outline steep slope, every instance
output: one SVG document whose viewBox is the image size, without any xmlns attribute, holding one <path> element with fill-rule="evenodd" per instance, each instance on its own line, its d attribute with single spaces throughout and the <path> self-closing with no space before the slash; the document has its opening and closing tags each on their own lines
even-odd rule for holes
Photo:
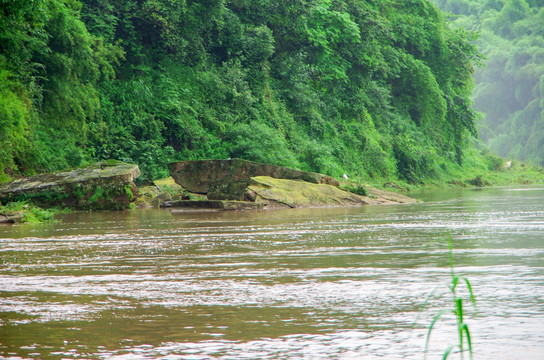
<svg viewBox="0 0 544 360">
<path fill-rule="evenodd" d="M 140 164 L 143 180 L 167 175 L 166 163 L 175 160 L 236 157 L 339 176 L 344 173 L 367 179 L 389 178 L 418 183 L 437 177 L 441 169 L 462 164 L 467 141 L 476 134 L 475 117 L 470 101 L 473 66 L 479 55 L 471 44 L 472 34 L 450 28 L 438 9 L 425 0 L 396 1 L 318 0 L 275 1 L 217 0 L 193 1 L 143 0 L 34 0 L 26 2 L 11 0 L 3 2 L 0 23 L 0 123 L 2 127 L 0 176 L 7 177 L 39 170 L 55 170 L 108 158 Z"/>
</svg>

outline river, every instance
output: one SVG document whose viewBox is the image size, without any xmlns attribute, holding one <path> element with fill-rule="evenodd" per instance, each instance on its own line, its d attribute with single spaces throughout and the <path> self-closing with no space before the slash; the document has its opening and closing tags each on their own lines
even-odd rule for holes
<svg viewBox="0 0 544 360">
<path fill-rule="evenodd" d="M 394 359 L 423 359 L 427 329 L 435 313 L 452 308 L 447 242 L 448 235 L 452 237 L 456 273 L 470 280 L 477 301 L 475 309 L 465 301 L 465 320 L 471 332 L 475 359 L 544 359 L 544 187 L 468 189 L 415 193 L 425 203 L 351 208 L 299 209 L 232 212 L 176 212 L 148 209 L 114 212 L 75 213 L 62 215 L 62 221 L 55 224 L 0 226 L 0 358 L 69 359 Z M 446 313 L 435 325 L 430 341 L 428 359 L 440 358 L 448 346 L 458 344 L 453 315 Z M 460 295 L 468 296 L 464 284 L 460 284 Z M 450 359 L 461 358 L 459 353 L 451 353 Z"/>
</svg>

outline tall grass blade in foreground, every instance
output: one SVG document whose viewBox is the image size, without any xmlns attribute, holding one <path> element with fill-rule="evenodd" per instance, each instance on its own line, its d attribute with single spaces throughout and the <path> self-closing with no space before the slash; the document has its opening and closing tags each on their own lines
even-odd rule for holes
<svg viewBox="0 0 544 360">
<path fill-rule="evenodd" d="M 442 310 L 434 316 L 429 327 L 426 338 L 425 351 L 425 357 L 427 353 L 431 334 L 434 327 L 441 316 L 450 311 L 454 314 L 456 319 L 458 343 L 457 345 L 461 360 L 464 359 L 464 354 L 467 350 L 472 360 L 473 356 L 473 352 L 470 332 L 468 326 L 465 322 L 465 312 L 463 306 L 464 298 L 457 293 L 459 282 L 464 282 L 467 288 L 470 302 L 476 309 L 476 301 L 470 281 L 467 278 L 456 275 L 454 268 L 453 249 L 452 240 L 451 235 L 448 239 L 448 248 L 450 268 L 451 283 L 449 289 L 452 296 L 452 310 Z M 442 359 L 446 360 L 453 350 L 455 346 L 450 346 L 445 352 Z M 434 289 L 431 295 L 434 294 Z M 465 345 L 465 339 L 466 341 L 466 348 Z"/>
</svg>

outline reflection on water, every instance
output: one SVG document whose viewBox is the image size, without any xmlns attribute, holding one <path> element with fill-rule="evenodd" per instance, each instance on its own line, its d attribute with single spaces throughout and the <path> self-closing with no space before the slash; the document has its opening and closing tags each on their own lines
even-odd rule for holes
<svg viewBox="0 0 544 360">
<path fill-rule="evenodd" d="M 426 203 L 414 205 L 235 212 L 178 212 L 146 210 L 68 214 L 57 224 L 0 227 L 0 357 L 12 358 L 217 359 L 263 358 L 276 359 L 348 359 L 353 358 L 422 359 L 427 325 L 439 310 L 448 307 L 449 271 L 445 238 L 452 233 L 457 271 L 471 280 L 478 300 L 478 313 L 469 319 L 477 359 L 542 359 L 544 336 L 544 187 L 436 192 L 418 194 Z M 432 335 L 430 359 L 440 356 L 456 339 L 451 316 L 446 316 Z M 423 310 L 422 306 L 428 294 L 436 287 L 438 295 Z"/>
</svg>

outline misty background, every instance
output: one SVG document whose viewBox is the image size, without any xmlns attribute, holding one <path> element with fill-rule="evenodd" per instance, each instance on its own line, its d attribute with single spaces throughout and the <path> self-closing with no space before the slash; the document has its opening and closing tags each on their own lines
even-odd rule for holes
<svg viewBox="0 0 544 360">
<path fill-rule="evenodd" d="M 544 164 L 544 4 L 541 0 L 431 0 L 435 4 L 448 13 L 455 24 L 477 33 L 479 36 L 476 42 L 479 49 L 485 56 L 483 67 L 475 72 L 475 90 L 473 94 L 474 107 L 480 112 L 482 117 L 479 122 L 479 131 L 481 139 L 495 152 L 504 157 Z"/>
</svg>

